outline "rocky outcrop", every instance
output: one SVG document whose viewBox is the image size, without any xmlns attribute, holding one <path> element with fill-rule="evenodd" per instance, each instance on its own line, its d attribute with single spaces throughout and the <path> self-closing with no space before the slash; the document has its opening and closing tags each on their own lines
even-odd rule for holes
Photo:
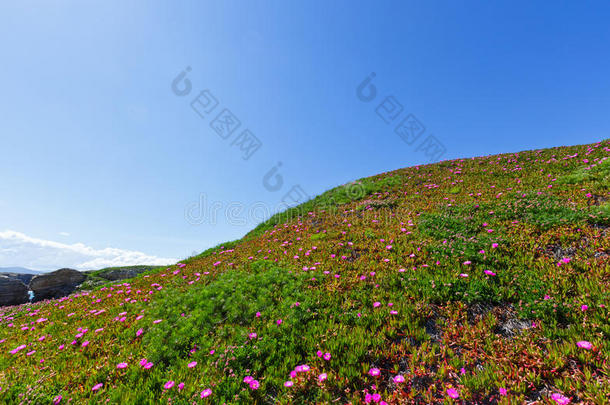
<svg viewBox="0 0 610 405">
<path fill-rule="evenodd" d="M 121 268 L 111 269 L 102 272 L 98 274 L 98 276 L 107 280 L 112 281 L 122 280 L 131 278 L 135 277 L 141 273 L 149 270 L 155 267 L 132 267 L 130 268 Z"/>
<path fill-rule="evenodd" d="M 15 279 L 20 281 L 27 286 L 35 275 L 33 274 L 18 273 L 10 272 L 1 272 L 0 276 L 5 276 L 11 279 Z"/>
<path fill-rule="evenodd" d="M 30 281 L 29 288 L 34 292 L 34 302 L 40 301 L 46 299 L 59 298 L 67 295 L 74 291 L 87 277 L 87 276 L 77 270 L 69 269 L 61 269 L 56 271 L 36 276 Z"/>
<path fill-rule="evenodd" d="M 21 304 L 29 302 L 28 288 L 22 282 L 17 279 L 10 278 L 5 276 L 0 276 L 0 306 L 18 305 Z"/>
</svg>

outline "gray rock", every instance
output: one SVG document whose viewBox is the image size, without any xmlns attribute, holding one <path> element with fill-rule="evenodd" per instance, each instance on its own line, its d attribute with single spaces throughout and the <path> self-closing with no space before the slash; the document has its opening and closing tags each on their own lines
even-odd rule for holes
<svg viewBox="0 0 610 405">
<path fill-rule="evenodd" d="M 23 304 L 29 302 L 28 289 L 22 282 L 17 279 L 10 278 L 5 276 L 0 276 L 0 306 L 17 305 Z"/>
<path fill-rule="evenodd" d="M 68 295 L 76 289 L 78 285 L 79 285 L 86 280 L 87 276 L 77 270 L 69 269 L 61 269 L 59 270 L 34 277 L 30 282 L 29 287 L 34 293 L 34 302 L 35 302 L 47 299 L 58 298 Z"/>
<path fill-rule="evenodd" d="M 22 282 L 23 284 L 28 285 L 31 280 L 35 275 L 33 274 L 16 273 L 12 272 L 2 272 L 1 271 L 0 276 L 5 276 L 9 278 L 18 280 Z"/>
<path fill-rule="evenodd" d="M 122 280 L 132 278 L 143 272 L 150 270 L 155 267 L 140 267 L 138 268 L 125 268 L 113 269 L 102 272 L 98 274 L 98 276 L 107 280 L 112 281 Z"/>
</svg>

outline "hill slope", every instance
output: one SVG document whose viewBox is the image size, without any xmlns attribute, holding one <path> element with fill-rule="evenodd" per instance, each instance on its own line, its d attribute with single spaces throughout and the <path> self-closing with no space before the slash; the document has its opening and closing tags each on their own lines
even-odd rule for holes
<svg viewBox="0 0 610 405">
<path fill-rule="evenodd" d="M 171 267 L 150 271 L 129 281 L 58 300 L 0 310 L 0 402 L 17 403 L 61 401 L 127 403 L 382 403 L 429 403 L 454 401 L 468 403 L 572 402 L 603 403 L 610 394 L 608 299 L 610 279 L 610 141 L 594 144 L 456 160 L 398 170 L 334 189 L 297 208 L 271 218 L 240 241 L 228 243 Z"/>
</svg>

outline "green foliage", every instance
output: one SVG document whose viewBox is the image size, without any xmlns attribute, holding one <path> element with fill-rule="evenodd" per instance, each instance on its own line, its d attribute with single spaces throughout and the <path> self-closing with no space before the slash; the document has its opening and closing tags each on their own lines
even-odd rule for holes
<svg viewBox="0 0 610 405">
<path fill-rule="evenodd" d="M 607 192 L 610 142 L 442 162 L 386 173 L 337 188 L 271 218 L 241 240 L 224 243 L 180 263 L 147 271 L 135 278 L 101 286 L 91 285 L 67 298 L 0 309 L 0 403 L 51 403 L 59 393 L 65 402 L 145 404 L 240 403 L 362 403 L 374 392 L 389 404 L 448 402 L 447 387 L 457 389 L 461 403 L 548 402 L 550 393 L 559 392 L 579 403 L 603 403 L 610 393 L 609 255 L 610 197 Z M 254 390 L 242 380 L 250 375 L 261 384 Z M 302 363 L 311 367 L 308 372 L 292 373 Z M 147 370 L 139 364 L 142 359 L 155 364 Z M 203 389 L 212 389 L 210 398 L 201 399 Z M 371 368 L 379 369 L 380 376 L 369 375 Z M 507 388 L 507 396 L 499 395 L 499 388 Z M 170 379 L 177 386 L 163 388 Z M 393 380 L 399 374 L 405 382 Z"/>
</svg>

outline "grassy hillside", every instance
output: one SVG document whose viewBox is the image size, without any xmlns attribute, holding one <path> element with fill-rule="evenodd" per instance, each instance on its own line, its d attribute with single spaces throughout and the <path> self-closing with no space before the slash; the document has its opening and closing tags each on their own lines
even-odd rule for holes
<svg viewBox="0 0 610 405">
<path fill-rule="evenodd" d="M 605 403 L 610 399 L 609 325 L 610 244 L 610 140 L 594 144 L 456 160 L 396 170 L 333 189 L 302 206 L 271 218 L 241 240 L 225 244 L 171 267 L 149 272 L 129 281 L 54 301 L 0 309 L 0 402 L 7 403 L 166 403 L 476 403 Z"/>
</svg>

